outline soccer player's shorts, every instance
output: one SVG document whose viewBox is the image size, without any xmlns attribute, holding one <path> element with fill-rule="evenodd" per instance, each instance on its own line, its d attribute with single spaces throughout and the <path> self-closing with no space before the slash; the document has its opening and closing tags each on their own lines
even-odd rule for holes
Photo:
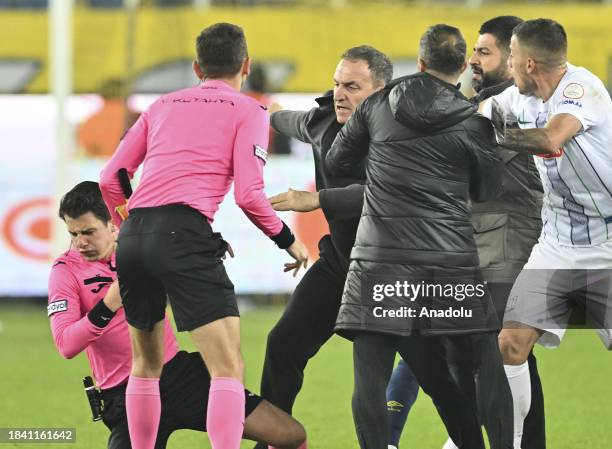
<svg viewBox="0 0 612 449">
<path fill-rule="evenodd" d="M 538 342 L 545 347 L 555 347 L 559 345 L 568 327 L 595 328 L 606 349 L 612 349 L 612 242 L 586 247 L 568 247 L 553 243 L 544 237 L 534 246 L 529 259 L 513 285 L 506 307 L 504 318 L 504 326 L 509 328 L 508 323 L 521 323 L 539 330 L 542 334 Z"/>
<path fill-rule="evenodd" d="M 156 448 L 165 447 L 165 443 L 172 432 L 179 429 L 188 429 L 202 431 L 206 431 L 207 408 L 209 396 L 210 376 L 198 352 L 188 353 L 180 350 L 177 355 L 164 365 L 160 380 L 160 392 L 162 408 L 159 427 L 158 439 Z M 127 417 L 125 409 L 125 395 L 126 383 L 117 387 L 101 391 L 104 403 L 103 421 L 111 431 L 111 436 L 109 440 L 109 448 L 129 448 L 129 436 L 127 428 Z M 245 417 L 249 416 L 264 399 L 245 389 Z"/>
<path fill-rule="evenodd" d="M 154 325 L 165 317 L 166 296 L 172 308 L 178 331 L 190 331 L 221 318 L 239 315 L 234 289 L 224 267 L 222 258 L 227 250 L 227 244 L 218 233 L 213 233 L 207 218 L 191 207 L 181 205 L 168 205 L 148 208 L 133 208 L 120 230 L 116 255 L 117 271 L 121 295 L 128 324 L 142 330 L 151 331 Z"/>
</svg>

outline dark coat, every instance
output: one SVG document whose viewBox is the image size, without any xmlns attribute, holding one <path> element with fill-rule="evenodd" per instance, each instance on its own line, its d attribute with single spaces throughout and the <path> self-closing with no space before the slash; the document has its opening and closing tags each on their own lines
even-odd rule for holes
<svg viewBox="0 0 612 449">
<path fill-rule="evenodd" d="M 494 282 L 513 283 L 518 274 L 526 262 L 541 232 L 542 184 L 533 158 L 530 154 L 516 152 L 499 147 L 497 150 L 505 166 L 502 177 L 503 193 L 496 199 L 472 205 L 472 220 L 480 261 L 480 265 L 485 281 Z M 503 83 L 483 90 L 470 101 L 476 104 L 502 92 L 513 84 L 513 79 Z"/>
<path fill-rule="evenodd" d="M 325 236 L 319 244 L 320 251 L 343 281 L 348 269 L 350 252 L 354 244 L 363 198 L 363 190 L 361 186 L 365 181 L 365 171 L 363 165 L 358 164 L 351 170 L 340 176 L 330 176 L 325 170 L 324 163 L 326 155 L 342 125 L 337 122 L 331 93 L 316 99 L 319 106 L 307 111 L 279 111 L 271 115 L 271 126 L 280 133 L 312 145 L 315 167 L 316 190 L 320 192 L 320 203 L 330 228 L 330 236 Z"/>
<path fill-rule="evenodd" d="M 482 283 L 470 216 L 470 201 L 486 201 L 497 197 L 501 190 L 502 163 L 495 150 L 496 144 L 493 128 L 489 120 L 477 113 L 477 107 L 463 96 L 456 87 L 426 73 L 421 73 L 400 79 L 366 99 L 341 130 L 326 158 L 326 166 L 329 174 L 338 176 L 349 173 L 366 160 L 366 182 L 364 203 L 337 325 L 337 331 L 375 331 L 408 336 L 416 327 L 422 332 L 462 333 L 489 330 L 498 326 L 488 292 L 482 297 L 470 302 L 474 318 L 467 327 L 455 320 L 439 320 L 381 319 L 373 316 L 373 308 L 382 304 L 372 300 L 373 284 L 401 281 L 419 282 Z M 385 308 L 392 309 L 415 305 L 400 295 L 384 299 Z M 449 303 L 446 297 L 445 302 L 429 303 L 431 307 Z"/>
</svg>

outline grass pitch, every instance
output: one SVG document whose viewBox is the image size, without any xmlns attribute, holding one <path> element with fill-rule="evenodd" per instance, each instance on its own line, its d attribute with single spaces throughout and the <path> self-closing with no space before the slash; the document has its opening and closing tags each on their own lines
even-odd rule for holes
<svg viewBox="0 0 612 449">
<path fill-rule="evenodd" d="M 0 312 L 0 427 L 74 427 L 77 431 L 77 441 L 73 444 L 0 444 L 0 448 L 9 447 L 40 449 L 44 447 L 82 449 L 105 448 L 108 432 L 101 422 L 92 423 L 80 379 L 89 373 L 86 357 L 82 354 L 71 360 L 64 360 L 57 353 L 52 342 L 45 309 L 41 307 L 16 307 L 2 306 Z M 549 449 L 612 449 L 612 355 L 605 351 L 594 331 L 570 331 L 558 350 L 536 350 L 544 386 Z M 353 426 L 350 404 L 353 383 L 351 343 L 335 336 L 308 365 L 303 389 L 295 408 L 295 415 L 307 428 L 310 449 L 351 449 L 358 448 Z M 267 333 L 278 318 L 281 308 L 260 308 L 242 313 L 242 346 L 247 368 L 247 386 L 257 392 Z M 403 435 L 400 449 L 439 449 L 445 440 L 444 430 L 429 398 L 420 392 Z M 178 431 L 169 440 L 169 449 L 210 448 L 207 438 L 202 432 Z M 187 335 L 181 333 L 179 340 L 183 349 L 194 350 Z M 252 442 L 243 442 L 242 448 L 252 448 Z"/>
</svg>

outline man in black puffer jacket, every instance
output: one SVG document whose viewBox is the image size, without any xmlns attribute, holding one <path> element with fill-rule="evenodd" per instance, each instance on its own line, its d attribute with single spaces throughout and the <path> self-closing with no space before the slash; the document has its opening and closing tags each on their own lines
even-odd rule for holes
<svg viewBox="0 0 612 449">
<path fill-rule="evenodd" d="M 478 268 L 478 256 L 470 218 L 469 200 L 484 201 L 494 198 L 501 192 L 502 163 L 495 151 L 496 142 L 492 126 L 458 90 L 455 84 L 465 67 L 466 44 L 458 29 L 445 25 L 437 25 L 429 28 L 420 40 L 419 73 L 401 79 L 365 100 L 340 132 L 326 158 L 326 167 L 332 175 L 340 176 L 351 171 L 366 158 L 366 183 L 364 204 L 336 328 L 339 334 L 354 339 L 355 389 L 353 399 L 353 410 L 358 438 L 363 449 L 382 449 L 387 447 L 385 392 L 396 350 L 407 360 L 424 391 L 431 396 L 453 441 L 462 449 L 484 448 L 472 392 L 459 390 L 447 368 L 443 339 L 449 335 L 469 349 L 465 356 L 474 358 L 473 366 L 479 365 L 478 357 L 484 346 L 496 345 L 495 332 L 499 326 L 491 299 Z M 475 334 L 483 338 L 470 338 Z"/>
</svg>

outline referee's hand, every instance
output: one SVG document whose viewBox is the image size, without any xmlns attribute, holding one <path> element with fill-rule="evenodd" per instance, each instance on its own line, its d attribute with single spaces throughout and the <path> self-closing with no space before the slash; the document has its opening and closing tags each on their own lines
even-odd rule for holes
<svg viewBox="0 0 612 449">
<path fill-rule="evenodd" d="M 306 248 L 303 243 L 296 239 L 293 244 L 285 250 L 295 259 L 295 262 L 289 263 L 284 263 L 284 272 L 287 272 L 293 270 L 293 277 L 296 276 L 302 264 L 306 270 L 307 266 L 308 260 L 308 253 Z"/>
</svg>

